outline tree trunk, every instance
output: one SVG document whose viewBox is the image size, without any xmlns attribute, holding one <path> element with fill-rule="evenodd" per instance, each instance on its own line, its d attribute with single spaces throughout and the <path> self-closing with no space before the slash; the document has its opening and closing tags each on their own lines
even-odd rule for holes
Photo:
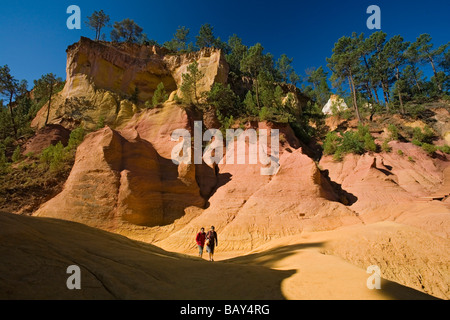
<svg viewBox="0 0 450 320">
<path fill-rule="evenodd" d="M 433 71 L 439 91 L 442 92 L 442 88 L 441 84 L 438 80 L 437 73 L 434 62 L 431 56 L 428 56 L 432 67 Z"/>
<path fill-rule="evenodd" d="M 381 85 L 382 85 L 382 89 L 385 101 L 386 110 L 389 112 L 389 101 L 388 96 L 386 90 L 387 90 L 385 86 L 385 84 L 382 80 Z"/>
<path fill-rule="evenodd" d="M 350 72 L 349 81 L 353 96 L 353 102 L 355 110 L 356 115 L 359 122 L 361 122 L 361 118 L 357 104 L 356 91 L 352 75 L 351 70 Z"/>
<path fill-rule="evenodd" d="M 255 88 L 256 98 L 256 102 L 259 110 L 260 108 L 261 110 L 259 99 L 259 86 L 258 81 L 259 80 L 255 79 Z"/>
<path fill-rule="evenodd" d="M 380 103 L 378 95 L 377 88 L 374 86 L 372 86 L 373 92 L 374 90 L 375 99 L 377 104 L 380 105 Z"/>
<path fill-rule="evenodd" d="M 12 92 L 10 95 L 9 109 L 10 109 L 11 120 L 14 132 L 14 135 L 17 140 L 17 129 L 15 123 L 13 110 L 12 106 L 13 94 Z"/>
<path fill-rule="evenodd" d="M 367 81 L 365 85 L 366 87 L 367 92 L 369 96 L 370 101 L 373 102 L 374 97 L 373 96 L 369 82 Z"/>
<path fill-rule="evenodd" d="M 403 116 L 405 114 L 405 110 L 403 104 L 401 92 L 401 88 L 399 87 L 397 87 L 399 100 L 400 104 L 400 111 Z M 396 69 L 396 75 L 397 83 L 398 83 L 400 76 L 399 68 L 397 66 Z"/>
<path fill-rule="evenodd" d="M 50 92 L 48 106 L 46 119 L 45 124 L 45 126 L 47 126 L 49 118 L 50 108 L 51 104 L 51 100 L 53 91 L 53 83 L 50 83 Z"/>
<path fill-rule="evenodd" d="M 418 81 L 416 72 L 415 67 L 416 66 L 412 65 L 412 68 L 414 80 L 417 87 L 419 91 L 420 92 L 421 92 L 421 88 Z"/>
</svg>

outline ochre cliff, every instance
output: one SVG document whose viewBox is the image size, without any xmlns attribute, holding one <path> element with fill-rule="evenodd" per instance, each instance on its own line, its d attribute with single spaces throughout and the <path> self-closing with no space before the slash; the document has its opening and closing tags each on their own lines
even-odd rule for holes
<svg viewBox="0 0 450 320">
<path fill-rule="evenodd" d="M 199 64 L 199 69 L 204 76 L 198 89 L 199 93 L 210 90 L 211 86 L 216 82 L 227 83 L 228 67 L 221 50 L 212 48 L 204 48 L 200 51 L 178 55 L 169 52 L 163 48 L 124 43 L 117 44 L 105 42 L 98 42 L 82 37 L 80 41 L 68 47 L 67 52 L 66 81 L 65 88 L 52 99 L 50 111 L 49 123 L 56 123 L 68 127 L 73 127 L 80 124 L 89 129 L 95 128 L 100 121 L 117 128 L 129 120 L 142 108 L 145 102 L 151 99 L 158 84 L 162 82 L 169 94 L 178 90 L 178 96 L 182 80 L 182 74 L 186 72 L 188 65 L 196 60 Z M 39 128 L 44 125 L 47 113 L 47 104 L 38 113 L 32 123 L 33 127 Z"/>
</svg>

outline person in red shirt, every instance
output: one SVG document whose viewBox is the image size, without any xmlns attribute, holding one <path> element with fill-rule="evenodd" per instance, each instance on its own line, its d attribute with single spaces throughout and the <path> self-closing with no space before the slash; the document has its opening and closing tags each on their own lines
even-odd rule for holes
<svg viewBox="0 0 450 320">
<path fill-rule="evenodd" d="M 206 238 L 206 234 L 203 227 L 202 227 L 200 231 L 197 235 L 196 238 L 196 242 L 198 246 L 199 250 L 199 257 L 202 257 L 203 251 L 204 246 Z"/>
</svg>

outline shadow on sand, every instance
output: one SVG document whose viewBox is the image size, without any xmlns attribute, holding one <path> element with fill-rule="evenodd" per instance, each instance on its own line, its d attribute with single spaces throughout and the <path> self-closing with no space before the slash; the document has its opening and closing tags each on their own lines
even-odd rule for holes
<svg viewBox="0 0 450 320">
<path fill-rule="evenodd" d="M 269 268 L 274 267 L 276 263 L 292 255 L 296 254 L 299 250 L 311 248 L 319 248 L 324 246 L 325 242 L 316 242 L 312 243 L 303 243 L 277 247 L 266 251 L 255 253 L 225 260 L 223 262 L 236 264 L 255 265 L 263 266 Z M 435 297 L 393 281 L 387 280 L 382 278 L 381 281 L 380 298 L 398 300 L 440 300 Z M 296 270 L 297 273 L 302 271 Z"/>
<path fill-rule="evenodd" d="M 296 253 L 296 251 L 303 249 L 312 248 L 317 248 L 322 247 L 326 242 L 317 242 L 313 243 L 303 243 L 277 247 L 266 251 L 246 255 L 239 257 L 228 259 L 223 262 L 238 263 L 255 265 L 261 265 L 269 268 L 274 266 L 276 262 L 284 259 Z"/>
</svg>

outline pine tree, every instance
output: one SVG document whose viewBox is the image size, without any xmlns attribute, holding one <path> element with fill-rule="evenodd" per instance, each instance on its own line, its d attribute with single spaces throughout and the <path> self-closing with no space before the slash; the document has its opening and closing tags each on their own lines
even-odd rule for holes
<svg viewBox="0 0 450 320">
<path fill-rule="evenodd" d="M 383 51 L 385 56 L 388 63 L 388 68 L 394 71 L 396 82 L 396 92 L 398 96 L 400 104 L 400 110 L 402 114 L 405 114 L 404 104 L 403 106 L 402 91 L 404 86 L 402 81 L 399 83 L 401 76 L 400 69 L 406 62 L 406 58 L 403 52 L 408 48 L 409 44 L 408 42 L 404 42 L 403 38 L 399 34 L 390 39 L 385 45 Z"/>
<path fill-rule="evenodd" d="M 260 43 L 255 44 L 257 45 L 250 47 L 242 59 L 240 63 L 240 71 L 249 76 L 253 79 L 254 83 L 255 91 L 255 97 L 258 108 L 262 107 L 260 100 L 259 83 L 258 78 L 263 71 L 269 72 L 272 76 L 275 72 L 273 65 L 273 56 L 269 54 L 263 54 L 264 49 Z"/>
<path fill-rule="evenodd" d="M 103 12 L 103 10 L 99 10 L 101 11 L 94 11 L 94 13 L 90 16 L 88 16 L 88 20 L 85 22 L 87 26 L 91 29 L 95 31 L 95 40 L 97 41 L 100 39 L 101 35 L 101 29 L 107 25 L 110 20 L 110 17 Z"/>
<path fill-rule="evenodd" d="M 160 82 L 157 87 L 157 88 L 154 93 L 152 99 L 152 106 L 154 107 L 168 100 L 168 95 L 165 90 L 164 84 L 161 82 Z"/>
<path fill-rule="evenodd" d="M 114 22 L 113 29 L 110 34 L 112 42 L 113 41 L 119 42 L 122 41 L 130 43 L 137 43 L 141 36 L 143 29 L 131 19 L 127 18 L 119 22 Z"/>
<path fill-rule="evenodd" d="M 328 66 L 332 71 L 332 80 L 338 85 L 345 81 L 348 81 L 353 99 L 353 105 L 358 121 L 362 121 L 357 103 L 355 75 L 359 62 L 359 55 L 355 48 L 355 43 L 352 38 L 343 35 L 334 46 L 331 58 L 327 58 Z"/>
<path fill-rule="evenodd" d="M 203 76 L 203 74 L 198 68 L 198 63 L 199 62 L 195 61 L 187 67 L 187 73 L 182 74 L 182 81 L 181 88 L 185 102 L 190 103 L 195 102 L 198 106 L 199 102 L 199 93 L 198 91 L 199 83 Z M 192 102 L 192 96 L 195 99 Z"/>
<path fill-rule="evenodd" d="M 369 60 L 370 69 L 371 69 L 372 82 L 376 84 L 381 87 L 383 94 L 386 108 L 389 112 L 389 94 L 390 86 L 392 82 L 391 80 L 393 71 L 389 69 L 389 65 L 386 54 L 383 51 L 385 45 L 387 34 L 381 31 L 379 31 L 372 34 L 373 47 L 374 51 Z M 380 100 L 377 96 L 377 100 L 380 105 Z M 375 89 L 376 96 L 377 94 Z"/>
<path fill-rule="evenodd" d="M 414 83 L 417 88 L 419 93 L 422 91 L 421 80 L 420 71 L 417 67 L 417 65 L 420 61 L 421 60 L 420 55 L 418 49 L 418 45 L 417 41 L 416 41 L 409 46 L 405 52 L 405 56 L 409 65 L 409 70 L 411 73 L 412 78 L 414 79 Z"/>
<path fill-rule="evenodd" d="M 439 91 L 442 92 L 442 84 L 440 80 L 436 66 L 436 62 L 447 48 L 449 44 L 443 45 L 433 50 L 433 44 L 431 43 L 432 37 L 428 34 L 422 34 L 417 38 L 415 43 L 419 57 L 420 61 L 423 63 L 430 63 L 433 71 L 435 80 L 437 84 Z"/>
<path fill-rule="evenodd" d="M 239 101 L 235 94 L 231 89 L 230 85 L 226 86 L 220 83 L 214 83 L 213 87 L 210 90 L 207 95 L 207 102 L 215 108 L 217 115 L 219 119 L 223 119 L 232 117 L 236 117 L 240 116 Z"/>
<path fill-rule="evenodd" d="M 210 47 L 215 46 L 216 42 L 216 38 L 214 36 L 213 32 L 213 28 L 210 24 L 206 23 L 201 26 L 199 31 L 199 35 L 196 36 L 196 43 L 197 47 L 201 48 L 204 47 Z"/>
<path fill-rule="evenodd" d="M 240 38 L 235 34 L 228 38 L 229 53 L 226 56 L 226 60 L 230 66 L 230 70 L 235 73 L 237 74 L 241 72 L 241 62 L 244 57 L 247 53 L 248 49 L 247 46 L 243 45 L 242 43 L 242 39 Z"/>
<path fill-rule="evenodd" d="M 14 118 L 15 118 L 13 108 L 13 100 L 16 96 L 20 95 L 21 87 L 18 80 L 13 77 L 10 73 L 10 70 L 7 64 L 0 68 L 0 96 L 4 96 L 8 98 L 9 102 L 10 118 L 14 132 L 14 135 L 17 139 L 17 127 Z"/>
<path fill-rule="evenodd" d="M 328 73 L 324 71 L 322 66 L 318 67 L 320 68 L 314 69 L 314 68 L 307 70 L 307 77 L 306 79 L 312 86 L 311 90 L 313 99 L 323 106 L 327 101 L 331 93 L 330 89 L 327 82 L 327 77 Z"/>
<path fill-rule="evenodd" d="M 190 30 L 184 26 L 181 27 L 178 27 L 178 28 L 173 36 L 172 40 L 169 41 L 164 43 L 164 47 L 168 48 L 169 50 L 176 51 L 181 51 L 189 49 L 187 43 Z"/>
<path fill-rule="evenodd" d="M 291 74 L 294 70 L 292 66 L 293 58 L 288 58 L 286 54 L 282 54 L 278 60 L 276 64 L 278 71 L 280 72 L 282 81 L 287 83 Z"/>
<path fill-rule="evenodd" d="M 51 100 L 54 92 L 55 86 L 57 83 L 62 81 L 62 79 L 58 78 L 54 75 L 54 74 L 51 73 L 44 75 L 39 79 L 34 81 L 34 88 L 36 96 L 38 96 L 45 99 L 48 99 L 48 103 L 46 119 L 45 124 L 46 126 L 48 123 L 51 106 Z"/>
</svg>

